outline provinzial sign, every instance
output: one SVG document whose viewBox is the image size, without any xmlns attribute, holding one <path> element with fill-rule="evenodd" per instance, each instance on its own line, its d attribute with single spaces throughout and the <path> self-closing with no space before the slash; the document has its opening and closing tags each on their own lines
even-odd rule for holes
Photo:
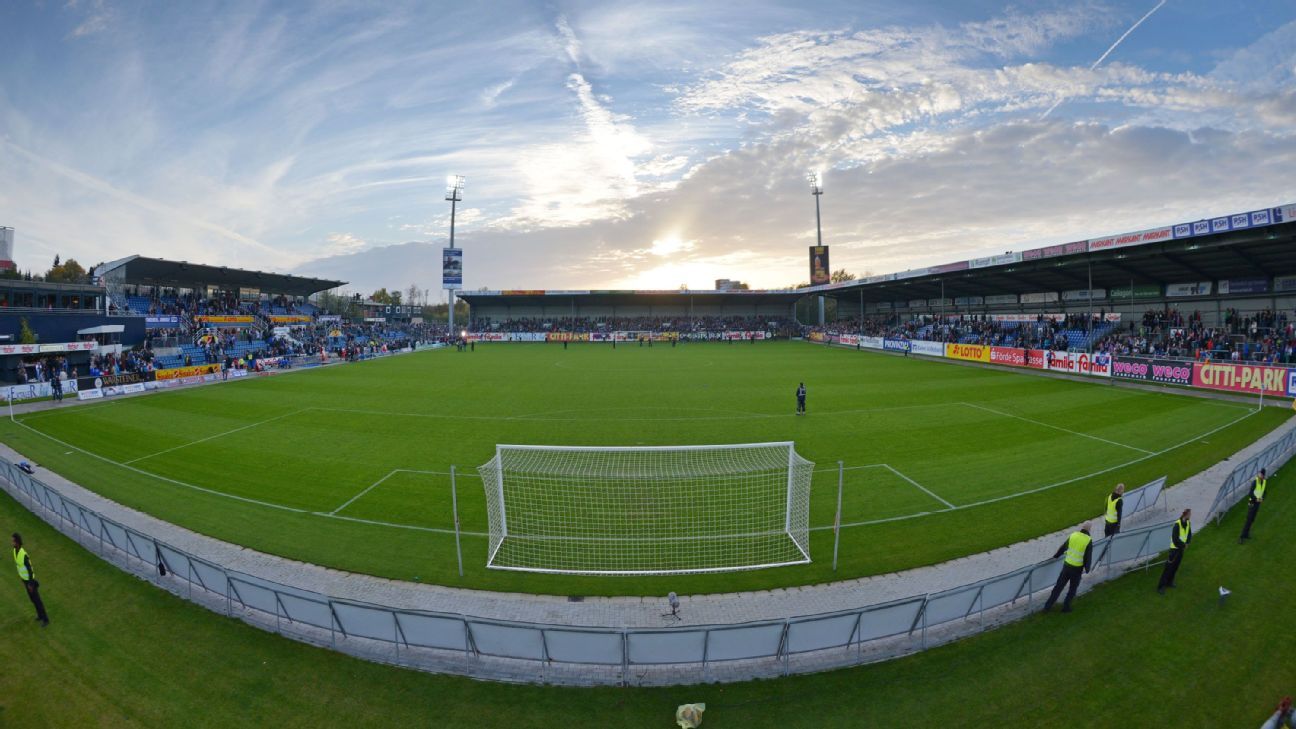
<svg viewBox="0 0 1296 729">
<path fill-rule="evenodd" d="M 888 351 L 911 352 L 911 347 L 909 340 L 886 338 L 883 341 L 883 349 Z"/>
</svg>

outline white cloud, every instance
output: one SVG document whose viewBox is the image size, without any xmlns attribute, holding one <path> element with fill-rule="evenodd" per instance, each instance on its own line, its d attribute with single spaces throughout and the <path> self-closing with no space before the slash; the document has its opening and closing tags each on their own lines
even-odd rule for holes
<svg viewBox="0 0 1296 729">
<path fill-rule="evenodd" d="M 326 237 L 327 244 L 322 251 L 324 257 L 351 254 L 361 251 L 368 245 L 367 241 L 349 233 L 332 233 Z"/>
</svg>

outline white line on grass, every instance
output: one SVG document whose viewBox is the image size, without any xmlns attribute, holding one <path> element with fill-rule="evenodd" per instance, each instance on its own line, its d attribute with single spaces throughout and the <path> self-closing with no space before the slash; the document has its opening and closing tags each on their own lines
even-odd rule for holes
<svg viewBox="0 0 1296 729">
<path fill-rule="evenodd" d="M 391 471 L 380 479 L 358 493 L 339 506 L 327 514 L 331 516 L 335 515 L 360 498 L 387 480 L 392 476 L 401 471 L 399 468 Z"/>
<path fill-rule="evenodd" d="M 119 404 L 120 401 L 112 401 L 93 405 L 76 405 L 75 403 L 69 406 L 59 407 L 33 412 L 26 415 L 20 420 L 14 420 L 19 423 L 25 422 L 31 419 L 59 413 L 74 412 L 78 414 L 92 410 Z"/>
<path fill-rule="evenodd" d="M 237 495 L 170 478 L 117 461 L 72 444 L 38 430 L 19 421 L 18 425 L 63 446 L 103 462 L 120 467 L 146 477 L 153 478 L 163 482 L 200 492 L 241 502 L 288 512 L 394 528 L 444 534 L 453 534 L 454 530 L 378 521 L 336 515 L 274 503 Z M 486 533 L 462 530 L 458 533 L 464 536 L 485 537 Z"/>
<path fill-rule="evenodd" d="M 927 488 L 923 486 L 914 480 L 888 464 L 880 464 L 885 468 L 900 478 L 906 481 L 930 496 L 944 504 L 950 508 L 955 508 L 954 504 L 946 500 Z"/>
<path fill-rule="evenodd" d="M 1250 410 L 1245 415 L 1185 441 L 1153 453 L 1091 473 L 1027 490 L 957 506 L 933 512 L 927 511 L 893 517 L 840 524 L 840 528 L 863 526 L 889 522 L 906 520 L 935 514 L 961 510 L 1003 501 L 1048 490 L 1105 474 L 1167 453 L 1203 439 L 1232 426 L 1254 415 L 1260 411 Z M 810 527 L 811 532 L 835 529 L 833 524 Z"/>
<path fill-rule="evenodd" d="M 1021 416 L 997 410 L 970 402 L 961 402 L 960 404 L 994 414 L 1015 419 L 1078 436 L 1137 451 L 1147 454 L 1152 454 L 1152 451 L 1103 438 Z"/>
<path fill-rule="evenodd" d="M 798 417 L 794 412 L 761 414 L 755 413 L 743 415 L 690 417 L 649 418 L 599 417 L 569 418 L 547 418 L 536 417 L 547 413 L 504 416 L 482 416 L 429 413 L 416 413 L 329 407 L 314 407 L 309 409 L 324 412 L 338 412 L 371 415 L 421 418 L 537 422 L 591 422 L 603 420 L 616 420 L 620 422 L 663 422 L 792 418 Z M 808 417 L 821 417 L 895 411 L 915 409 L 942 408 L 948 407 L 948 403 L 932 403 L 928 404 L 826 411 L 816 411 Z M 560 413 L 569 411 L 561 410 L 552 412 Z"/>
<path fill-rule="evenodd" d="M 54 442 L 109 464 L 118 466 L 130 471 L 165 482 L 213 495 L 225 497 L 243 502 L 295 513 L 313 513 L 307 510 L 231 494 L 224 492 L 173 479 L 120 462 L 111 459 L 67 442 L 29 426 L 22 422 L 17 424 Z"/>
<path fill-rule="evenodd" d="M 453 534 L 455 530 L 378 521 L 308 510 L 236 495 L 170 478 L 111 459 L 62 440 L 28 425 L 18 420 L 17 425 L 63 446 L 109 464 L 118 466 L 141 475 L 193 490 L 246 503 L 288 512 L 387 527 L 443 534 Z M 926 511 L 893 517 L 840 524 L 841 529 L 904 520 L 965 509 L 1006 500 L 1047 490 L 1097 476 L 1156 457 L 1203 439 L 1234 425 L 1256 414 L 1259 410 L 1249 410 L 1243 416 L 1195 437 L 1153 453 L 1088 474 L 1016 493 L 935 511 Z M 487 537 L 487 533 L 460 530 L 462 536 Z M 811 527 L 811 531 L 831 530 L 835 527 L 831 524 Z M 887 464 L 871 464 L 852 468 L 882 467 Z M 387 413 L 399 416 L 403 413 Z M 302 411 L 308 410 L 325 408 L 308 408 Z"/>
<path fill-rule="evenodd" d="M 245 430 L 306 412 L 313 408 L 305 408 L 294 411 L 219 433 L 137 458 L 122 462 L 125 465 L 152 458 L 229 435 Z"/>
</svg>

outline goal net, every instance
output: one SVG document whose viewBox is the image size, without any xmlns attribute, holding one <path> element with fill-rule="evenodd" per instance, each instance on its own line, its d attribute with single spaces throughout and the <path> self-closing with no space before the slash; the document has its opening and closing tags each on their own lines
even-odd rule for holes
<svg viewBox="0 0 1296 729">
<path fill-rule="evenodd" d="M 488 567 L 539 572 L 599 574 L 661 574 L 742 570 L 809 562 L 809 500 L 813 463 L 797 455 L 792 442 L 666 447 L 577 447 L 498 445 L 495 457 L 478 469 L 485 485 L 490 538 Z"/>
</svg>

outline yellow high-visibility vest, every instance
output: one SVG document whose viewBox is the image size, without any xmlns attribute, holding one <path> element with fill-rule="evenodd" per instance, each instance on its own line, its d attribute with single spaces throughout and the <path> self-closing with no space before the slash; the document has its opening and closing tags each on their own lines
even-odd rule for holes
<svg viewBox="0 0 1296 729">
<path fill-rule="evenodd" d="M 14 557 L 20 579 L 26 581 L 31 579 L 31 574 L 27 567 L 27 554 L 24 548 L 19 547 L 14 550 Z"/>
<path fill-rule="evenodd" d="M 1082 532 L 1073 532 L 1068 539 L 1067 548 L 1064 560 L 1066 564 L 1075 567 L 1080 567 L 1084 565 L 1084 557 L 1087 549 L 1092 540 L 1090 536 Z"/>
<path fill-rule="evenodd" d="M 1177 520 L 1175 523 L 1175 528 L 1178 529 L 1179 537 L 1180 541 L 1185 547 L 1191 532 L 1191 525 L 1190 521 Z M 1176 548 L 1172 539 L 1171 544 L 1171 549 Z"/>
<path fill-rule="evenodd" d="M 1257 499 L 1263 499 L 1264 494 L 1267 486 L 1267 479 L 1262 479 L 1257 476 L 1254 483 L 1254 497 Z"/>
<path fill-rule="evenodd" d="M 1107 523 L 1115 524 L 1119 519 L 1117 508 L 1117 504 L 1124 498 L 1119 496 L 1113 498 L 1113 497 L 1110 493 L 1107 498 L 1107 509 L 1105 519 Z"/>
</svg>

